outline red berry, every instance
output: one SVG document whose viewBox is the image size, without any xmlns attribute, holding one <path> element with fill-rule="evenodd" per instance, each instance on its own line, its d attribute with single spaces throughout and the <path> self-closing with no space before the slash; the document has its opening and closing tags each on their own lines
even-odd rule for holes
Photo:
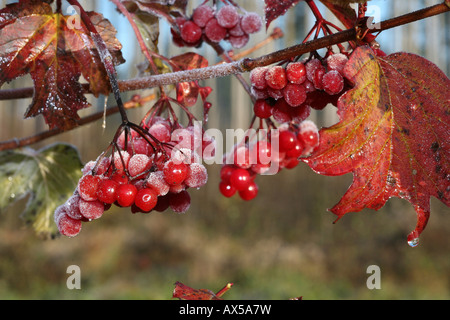
<svg viewBox="0 0 450 320">
<path fill-rule="evenodd" d="M 121 184 L 120 186 L 119 184 L 116 194 L 116 200 L 119 205 L 123 207 L 127 207 L 131 206 L 134 202 L 136 194 L 137 194 L 137 187 L 131 184 Z"/>
<path fill-rule="evenodd" d="M 250 72 L 250 81 L 253 87 L 260 90 L 266 89 L 267 85 L 266 78 L 265 80 L 266 73 L 269 69 L 266 67 L 257 67 Z"/>
<path fill-rule="evenodd" d="M 174 212 L 179 213 L 184 213 L 189 209 L 190 205 L 190 201 L 191 199 L 189 193 L 184 190 L 178 193 L 170 193 L 169 196 L 169 206 Z"/>
<path fill-rule="evenodd" d="M 290 150 L 294 148 L 297 140 L 296 136 L 292 131 L 288 130 L 284 130 L 279 133 L 279 148 L 280 152 L 285 152 Z"/>
<path fill-rule="evenodd" d="M 286 85 L 287 83 L 286 73 L 284 68 L 280 66 L 273 66 L 267 70 L 265 77 L 268 86 L 274 89 L 282 90 Z"/>
<path fill-rule="evenodd" d="M 101 202 L 97 200 L 91 201 L 86 201 L 82 199 L 80 199 L 79 208 L 80 206 L 80 212 L 83 216 L 84 217 L 89 220 L 93 220 L 97 219 L 101 217 L 103 213 L 105 208 L 104 203 Z"/>
<path fill-rule="evenodd" d="M 255 103 L 253 109 L 256 116 L 262 119 L 264 119 L 269 118 L 272 114 L 272 108 L 270 104 L 264 99 L 258 99 Z"/>
<path fill-rule="evenodd" d="M 124 173 L 116 172 L 109 178 L 112 180 L 118 183 L 119 184 L 127 184 L 129 180 L 126 174 Z"/>
<path fill-rule="evenodd" d="M 244 14 L 241 20 L 241 26 L 244 32 L 248 34 L 254 33 L 259 31 L 260 30 L 262 26 L 262 22 L 261 18 L 257 13 L 253 12 L 249 12 L 249 13 Z"/>
<path fill-rule="evenodd" d="M 66 214 L 64 213 L 58 218 L 57 223 L 57 227 L 60 233 L 64 235 L 69 237 L 73 237 L 77 235 L 81 230 L 82 222 L 81 220 L 77 220 L 70 217 Z"/>
<path fill-rule="evenodd" d="M 204 29 L 205 35 L 210 41 L 215 42 L 219 42 L 224 39 L 227 34 L 227 29 L 219 25 L 216 18 L 213 18 L 209 20 Z"/>
<path fill-rule="evenodd" d="M 298 140 L 296 136 L 294 147 L 287 151 L 286 154 L 286 158 L 292 158 L 296 159 L 300 157 L 301 156 L 304 149 L 303 145 L 302 145 L 301 141 Z"/>
<path fill-rule="evenodd" d="M 170 160 L 164 165 L 163 172 L 165 181 L 170 185 L 178 185 L 182 183 L 185 179 L 186 178 L 188 169 L 186 164 L 184 163 L 176 163 Z"/>
<path fill-rule="evenodd" d="M 152 165 L 151 160 L 147 155 L 143 154 L 134 154 L 130 159 L 128 165 L 128 170 L 131 177 L 134 177 L 138 176 L 146 171 Z"/>
<path fill-rule="evenodd" d="M 330 95 L 338 94 L 339 93 L 343 90 L 344 86 L 344 80 L 342 76 L 339 72 L 335 70 L 332 70 L 323 75 L 322 82 L 323 87 L 325 91 L 326 92 Z"/>
<path fill-rule="evenodd" d="M 284 87 L 283 91 L 283 95 L 286 102 L 292 107 L 297 107 L 299 106 L 305 102 L 307 97 L 307 93 L 305 88 L 304 86 L 300 84 L 289 83 Z"/>
<path fill-rule="evenodd" d="M 251 181 L 247 186 L 245 189 L 239 191 L 239 195 L 243 200 L 248 201 L 253 199 L 257 196 L 258 192 L 258 185 L 253 181 Z"/>
<path fill-rule="evenodd" d="M 74 194 L 66 201 L 65 206 L 65 210 L 68 216 L 74 219 L 79 220 L 83 218 L 83 216 L 80 211 L 79 207 L 79 203 L 81 198 L 78 194 Z"/>
<path fill-rule="evenodd" d="M 267 140 L 259 140 L 255 145 L 256 150 L 257 154 L 256 155 L 257 159 L 256 160 L 256 164 L 269 164 L 271 161 L 272 146 L 271 145 Z"/>
<path fill-rule="evenodd" d="M 336 53 L 329 56 L 326 61 L 328 71 L 333 70 L 335 70 L 342 74 L 345 66 L 348 61 L 348 57 L 344 54 L 340 53 Z"/>
<path fill-rule="evenodd" d="M 188 166 L 188 170 L 186 178 L 183 182 L 189 187 L 194 188 L 198 188 L 206 184 L 208 177 L 207 171 L 204 165 L 203 165 L 199 163 L 192 163 Z"/>
<path fill-rule="evenodd" d="M 170 185 L 165 181 L 164 177 L 164 173 L 161 171 L 157 171 L 155 172 L 151 172 L 148 177 L 146 181 L 147 182 L 147 186 L 155 190 L 155 193 L 156 191 L 158 195 L 165 195 L 169 192 L 170 188 Z"/>
<path fill-rule="evenodd" d="M 230 178 L 232 173 L 235 169 L 232 165 L 223 165 L 220 171 L 220 177 L 222 181 L 229 181 Z"/>
<path fill-rule="evenodd" d="M 250 174 L 249 173 L 246 169 L 238 168 L 233 171 L 233 172 L 230 177 L 230 183 L 235 189 L 239 191 L 245 189 L 248 185 L 251 180 Z"/>
<path fill-rule="evenodd" d="M 318 129 L 314 122 L 310 121 L 311 120 L 306 120 L 301 123 L 299 131 L 297 138 L 302 142 L 305 147 L 314 147 L 318 145 L 319 143 L 319 138 Z"/>
<path fill-rule="evenodd" d="M 101 180 L 100 176 L 96 176 L 89 174 L 87 174 L 80 178 L 78 185 L 78 191 L 81 198 L 87 201 L 92 201 L 97 199 L 97 191 L 100 180 Z"/>
<path fill-rule="evenodd" d="M 288 80 L 293 83 L 298 84 L 302 84 L 307 78 L 305 65 L 303 63 L 299 62 L 291 62 L 293 63 L 289 63 L 286 67 L 286 75 Z"/>
<path fill-rule="evenodd" d="M 314 77 L 315 77 L 315 73 L 317 69 L 322 67 L 321 61 L 315 58 L 313 59 L 312 59 L 305 64 L 307 79 L 313 83 Z"/>
<path fill-rule="evenodd" d="M 197 25 L 202 28 L 206 26 L 207 22 L 212 18 L 214 17 L 214 10 L 212 7 L 205 4 L 198 7 L 193 11 L 192 18 L 193 22 Z"/>
<path fill-rule="evenodd" d="M 238 49 L 242 48 L 248 43 L 249 39 L 249 35 L 248 34 L 244 34 L 240 36 L 229 36 L 228 39 L 229 43 L 235 48 Z"/>
<path fill-rule="evenodd" d="M 184 23 L 181 27 L 180 34 L 183 40 L 188 43 L 190 44 L 194 44 L 198 42 L 201 38 L 202 34 L 203 33 L 201 28 L 196 24 L 192 21 L 189 20 Z"/>
<path fill-rule="evenodd" d="M 136 206 L 142 210 L 142 211 L 147 212 L 153 209 L 156 205 L 158 200 L 158 196 L 156 192 L 152 189 L 148 188 L 144 188 L 144 189 L 139 190 L 136 195 L 134 202 Z"/>
<path fill-rule="evenodd" d="M 226 5 L 222 7 L 221 7 L 216 14 L 216 18 L 220 26 L 229 29 L 233 28 L 239 21 L 240 20 L 239 13 L 238 13 L 236 8 L 232 5 Z"/>
<path fill-rule="evenodd" d="M 116 181 L 109 179 L 102 179 L 99 184 L 99 186 L 97 192 L 98 200 L 108 204 L 111 204 L 115 202 L 117 189 L 119 185 Z"/>
<path fill-rule="evenodd" d="M 221 194 L 228 198 L 232 196 L 236 193 L 236 189 L 232 186 L 230 182 L 226 181 L 221 181 L 219 184 L 219 190 Z"/>
</svg>

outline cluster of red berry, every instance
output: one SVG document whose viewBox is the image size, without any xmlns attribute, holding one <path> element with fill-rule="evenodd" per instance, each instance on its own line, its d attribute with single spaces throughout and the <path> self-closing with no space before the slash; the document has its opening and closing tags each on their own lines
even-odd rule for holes
<svg viewBox="0 0 450 320">
<path fill-rule="evenodd" d="M 256 99 L 254 106 L 254 112 L 256 116 L 263 119 L 272 117 L 277 121 L 281 123 L 292 121 L 299 123 L 309 116 L 311 107 L 315 109 L 321 109 L 328 103 L 339 97 L 339 94 L 343 92 L 345 84 L 343 74 L 343 69 L 349 58 L 344 54 L 340 53 L 335 53 L 323 60 L 314 58 L 306 62 L 290 62 L 284 67 L 279 65 L 267 67 L 262 67 L 256 68 L 251 72 L 250 77 L 252 88 L 252 92 Z"/>
<path fill-rule="evenodd" d="M 114 204 L 120 207 L 130 207 L 133 213 L 140 212 L 147 213 L 153 210 L 162 212 L 169 208 L 178 213 L 183 213 L 187 211 L 190 205 L 190 196 L 186 189 L 191 188 L 199 188 L 207 182 L 208 177 L 206 167 L 201 163 L 200 156 L 207 145 L 214 148 L 213 140 L 203 141 L 204 137 L 200 135 L 202 140 L 199 144 L 195 142 L 196 135 L 194 126 L 180 127 L 173 131 L 169 121 L 156 117 L 147 129 L 148 135 L 138 134 L 135 130 L 130 130 L 129 135 L 124 132 L 118 137 L 116 144 L 117 150 L 109 156 L 101 156 L 95 161 L 88 162 L 82 170 L 83 174 L 73 195 L 55 211 L 55 222 L 61 234 L 71 237 L 76 235 L 80 232 L 82 222 L 98 219 Z"/>
<path fill-rule="evenodd" d="M 194 10 L 190 18 L 182 17 L 176 18 L 176 23 L 179 30 L 179 34 L 172 27 L 171 31 L 176 45 L 183 46 L 199 46 L 204 39 L 213 43 L 217 43 L 222 40 L 226 40 L 235 48 L 241 48 L 248 43 L 250 34 L 257 32 L 262 28 L 262 21 L 259 15 L 254 12 L 247 12 L 240 14 L 237 8 L 234 4 L 225 5 L 216 10 L 216 8 L 206 4 L 203 4 Z"/>
<path fill-rule="evenodd" d="M 297 125 L 285 123 L 276 130 L 271 130 L 267 135 L 265 139 L 261 139 L 254 142 L 235 146 L 232 152 L 225 156 L 225 162 L 221 169 L 220 176 L 219 191 L 226 197 L 232 197 L 237 191 L 242 200 L 250 200 L 256 197 L 258 193 L 258 186 L 255 181 L 255 177 L 259 174 L 275 174 L 284 168 L 291 169 L 298 165 L 300 157 L 309 155 L 318 144 L 319 140 L 318 128 L 313 121 L 306 120 Z"/>
</svg>

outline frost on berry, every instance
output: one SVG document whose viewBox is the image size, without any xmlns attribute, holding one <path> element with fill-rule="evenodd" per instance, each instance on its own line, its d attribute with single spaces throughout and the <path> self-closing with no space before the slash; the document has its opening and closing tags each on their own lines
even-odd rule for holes
<svg viewBox="0 0 450 320">
<path fill-rule="evenodd" d="M 257 13 L 253 12 L 249 12 L 245 14 L 244 14 L 241 20 L 241 26 L 244 32 L 248 34 L 256 33 L 257 32 L 261 29 L 262 25 L 262 20 L 260 16 Z"/>
<path fill-rule="evenodd" d="M 81 230 L 82 224 L 81 220 L 77 220 L 70 217 L 64 212 L 60 211 L 59 216 L 56 222 L 57 227 L 60 233 L 68 237 L 73 237 L 77 235 Z"/>
<path fill-rule="evenodd" d="M 344 86 L 344 80 L 342 75 L 336 70 L 332 70 L 327 72 L 327 73 L 323 75 L 322 80 L 323 89 L 330 95 L 334 95 L 339 93 L 343 90 Z"/>
<path fill-rule="evenodd" d="M 87 201 L 97 200 L 97 190 L 101 177 L 89 174 L 88 174 L 86 175 L 85 175 L 79 180 L 77 188 L 80 197 Z"/>
<path fill-rule="evenodd" d="M 214 17 L 214 9 L 210 6 L 205 4 L 195 8 L 192 15 L 192 19 L 195 24 L 202 28 L 206 26 L 207 22 Z"/>
<path fill-rule="evenodd" d="M 86 201 L 82 199 L 80 199 L 79 206 L 80 213 L 87 219 L 89 220 L 93 220 L 97 219 L 101 217 L 104 211 L 104 203 L 101 202 L 97 200 L 93 201 Z"/>
<path fill-rule="evenodd" d="M 307 97 L 307 93 L 305 88 L 303 85 L 299 84 L 290 83 L 286 85 L 287 86 L 283 89 L 283 93 L 285 101 L 292 107 L 297 107 L 304 103 L 305 102 Z"/>
<path fill-rule="evenodd" d="M 229 42 L 234 48 L 239 49 L 243 47 L 248 43 L 249 39 L 249 35 L 248 34 L 244 34 L 240 36 L 229 36 L 228 40 Z"/>
<path fill-rule="evenodd" d="M 304 64 L 300 62 L 291 62 L 293 63 L 289 63 L 286 67 L 286 74 L 288 81 L 289 81 L 296 84 L 300 84 L 304 83 L 307 78 L 306 72 L 306 68 Z"/>
<path fill-rule="evenodd" d="M 194 22 L 192 21 L 187 21 L 181 26 L 180 30 L 181 38 L 186 42 L 190 44 L 194 44 L 198 42 L 201 38 L 203 33 L 202 29 Z"/>
<path fill-rule="evenodd" d="M 343 70 L 345 66 L 348 61 L 348 57 L 344 54 L 340 53 L 336 53 L 331 55 L 326 59 L 326 62 L 328 70 L 335 70 L 339 72 L 341 74 L 343 74 Z"/>
<path fill-rule="evenodd" d="M 131 177 L 135 177 L 138 176 L 143 173 L 148 169 L 151 167 L 151 158 L 144 154 L 134 154 L 130 159 L 128 163 L 128 171 Z"/>
<path fill-rule="evenodd" d="M 274 89 L 276 89 L 280 90 L 284 88 L 287 83 L 286 73 L 284 68 L 281 66 L 271 66 L 267 71 L 265 75 L 265 78 L 268 86 Z"/>
<path fill-rule="evenodd" d="M 169 196 L 169 206 L 174 212 L 179 213 L 185 213 L 189 208 L 191 199 L 189 193 L 184 190 L 178 193 L 170 193 Z"/>
<path fill-rule="evenodd" d="M 169 127 L 163 122 L 159 122 L 154 124 L 148 129 L 148 133 L 154 138 L 161 142 L 169 142 L 171 139 L 171 135 Z"/>
<path fill-rule="evenodd" d="M 202 164 L 198 163 L 191 163 L 188 168 L 188 172 L 186 178 L 184 182 L 186 186 L 194 188 L 199 188 L 206 184 L 207 180 L 208 180 L 208 176 L 206 168 Z"/>
<path fill-rule="evenodd" d="M 67 200 L 65 204 L 65 208 L 67 215 L 74 219 L 79 220 L 83 218 L 83 216 L 80 211 L 79 205 L 81 197 L 78 194 L 74 194 Z"/>
<path fill-rule="evenodd" d="M 216 14 L 216 18 L 218 22 L 219 25 L 227 29 L 233 28 L 239 21 L 240 20 L 239 13 L 238 13 L 236 8 L 232 5 L 224 5 L 224 6 L 220 8 Z"/>
<path fill-rule="evenodd" d="M 250 72 L 250 81 L 253 87 L 260 90 L 266 89 L 267 85 L 266 79 L 265 78 L 268 67 L 257 67 Z"/>
<path fill-rule="evenodd" d="M 163 196 L 167 194 L 168 193 L 170 189 L 170 185 L 165 181 L 163 172 L 161 171 L 158 171 L 150 173 L 146 181 L 147 182 L 147 186 L 155 190 L 158 194 L 159 195 Z"/>
<path fill-rule="evenodd" d="M 204 31 L 205 35 L 210 41 L 215 42 L 219 42 L 225 38 L 227 34 L 227 29 L 221 26 L 218 22 L 216 18 L 211 18 L 208 22 L 205 27 Z"/>
</svg>

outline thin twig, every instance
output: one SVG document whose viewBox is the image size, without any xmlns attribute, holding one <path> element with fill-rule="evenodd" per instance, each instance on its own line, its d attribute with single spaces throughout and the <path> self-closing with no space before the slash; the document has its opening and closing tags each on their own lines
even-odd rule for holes
<svg viewBox="0 0 450 320">
<path fill-rule="evenodd" d="M 233 62 L 204 68 L 181 71 L 126 80 L 117 82 L 121 92 L 145 89 L 182 82 L 208 79 L 218 77 L 222 77 L 238 73 L 248 72 L 257 67 L 261 66 L 265 66 L 313 51 L 340 43 L 351 41 L 355 41 L 357 33 L 355 28 L 341 31 L 334 34 L 293 46 L 265 55 L 252 59 L 246 58 Z M 450 11 L 450 7 L 445 3 L 442 3 L 406 14 L 402 16 L 387 20 L 380 23 L 380 28 L 369 29 L 368 33 L 376 33 Z M 20 89 L 0 90 L 0 100 L 31 97 L 34 89 L 26 88 Z"/>
</svg>

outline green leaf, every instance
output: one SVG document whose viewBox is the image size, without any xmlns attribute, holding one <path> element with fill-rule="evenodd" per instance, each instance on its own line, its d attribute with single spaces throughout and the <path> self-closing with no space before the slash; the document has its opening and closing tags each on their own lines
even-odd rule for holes
<svg viewBox="0 0 450 320">
<path fill-rule="evenodd" d="M 0 195 L 0 212 L 13 203 L 28 196 L 28 200 L 22 216 L 27 223 L 31 224 L 38 235 L 46 237 L 53 236 L 58 232 L 53 219 L 53 214 L 56 208 L 68 199 L 72 195 L 81 176 L 82 164 L 77 149 L 69 144 L 54 144 L 37 151 L 29 148 L 18 150 L 0 152 L 0 184 L 2 188 Z"/>
</svg>

